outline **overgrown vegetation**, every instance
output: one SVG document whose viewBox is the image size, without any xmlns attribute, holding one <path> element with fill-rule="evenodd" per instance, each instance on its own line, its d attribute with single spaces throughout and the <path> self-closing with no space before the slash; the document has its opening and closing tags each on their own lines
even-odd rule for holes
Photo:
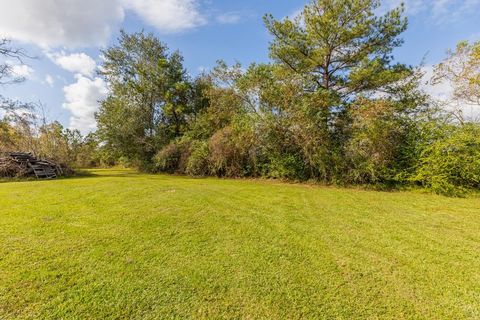
<svg viewBox="0 0 480 320">
<path fill-rule="evenodd" d="M 267 64 L 253 64 L 246 68 L 239 65 L 228 66 L 222 61 L 211 71 L 192 79 L 183 66 L 183 58 L 179 52 L 172 52 L 153 34 L 122 32 L 116 44 L 104 50 L 104 61 L 101 73 L 110 87 L 110 93 L 97 114 L 98 131 L 86 138 L 78 139 L 78 133 L 58 128 L 58 124 L 44 126 L 35 134 L 36 152 L 56 154 L 80 165 L 120 164 L 139 168 L 144 171 L 188 174 L 193 176 L 262 177 L 303 181 L 310 180 L 330 184 L 367 184 L 381 187 L 422 186 L 442 194 L 461 195 L 478 186 L 478 122 L 463 116 L 460 106 L 466 103 L 480 105 L 480 43 L 461 42 L 437 68 L 433 82 L 448 80 L 454 85 L 455 93 L 448 106 L 441 106 L 422 91 L 422 74 L 420 66 L 410 66 L 402 63 L 393 56 L 394 49 L 402 45 L 401 35 L 407 28 L 403 5 L 378 17 L 380 2 L 376 0 L 313 0 L 296 18 L 277 20 L 269 14 L 264 17 L 266 27 L 272 36 L 270 47 L 271 62 Z M 59 146 L 66 145 L 66 151 L 52 152 L 42 142 L 42 130 L 62 137 Z M 23 126 L 4 119 L 3 126 L 7 143 Z M 23 132 L 19 136 L 31 137 Z"/>
</svg>

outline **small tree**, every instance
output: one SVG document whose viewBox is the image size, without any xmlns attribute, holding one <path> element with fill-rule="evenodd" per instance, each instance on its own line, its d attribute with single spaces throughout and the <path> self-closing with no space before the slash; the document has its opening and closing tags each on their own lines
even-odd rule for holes
<svg viewBox="0 0 480 320">
<path fill-rule="evenodd" d="M 463 123 L 465 120 L 460 106 L 465 104 L 475 106 L 480 110 L 480 41 L 471 44 L 465 40 L 457 44 L 456 51 L 448 50 L 446 59 L 435 68 L 435 74 L 433 78 L 433 83 L 435 84 L 446 81 L 452 84 L 453 88 L 453 96 L 451 101 L 454 105 L 455 116 Z"/>
<path fill-rule="evenodd" d="M 469 189 L 476 189 L 480 188 L 480 125 L 472 123 L 468 123 L 462 126 L 448 125 L 436 129 L 441 133 L 434 140 L 424 148 L 419 158 L 419 163 L 416 174 L 412 179 L 417 182 L 439 194 L 461 196 Z"/>
<path fill-rule="evenodd" d="M 295 120 L 294 133 L 298 145 L 302 147 L 305 159 L 321 179 L 332 180 L 342 167 L 337 161 L 341 159 L 345 141 L 345 126 L 348 126 L 348 120 L 345 116 L 352 102 L 359 98 L 391 93 L 399 83 L 412 75 L 412 69 L 404 65 L 393 63 L 392 50 L 403 43 L 399 36 L 406 28 L 407 24 L 406 18 L 402 18 L 403 6 L 388 12 L 383 16 L 376 16 L 375 12 L 380 5 L 380 0 L 315 0 L 306 6 L 300 15 L 293 19 L 275 20 L 270 14 L 265 17 L 266 26 L 274 38 L 270 46 L 270 56 L 284 68 L 284 77 L 293 78 L 295 82 L 300 83 L 304 101 L 291 106 L 289 110 Z"/>
<path fill-rule="evenodd" d="M 111 147 L 118 150 L 121 156 L 125 156 L 138 161 L 142 164 L 148 165 L 156 152 L 170 141 L 183 133 L 186 127 L 187 116 L 190 112 L 189 98 L 190 82 L 183 65 L 183 57 L 177 52 L 169 53 L 167 46 L 151 34 L 139 33 L 128 34 L 122 31 L 117 44 L 109 48 L 103 52 L 105 58 L 101 73 L 110 85 L 112 94 L 103 102 L 97 116 L 99 136 Z"/>
</svg>

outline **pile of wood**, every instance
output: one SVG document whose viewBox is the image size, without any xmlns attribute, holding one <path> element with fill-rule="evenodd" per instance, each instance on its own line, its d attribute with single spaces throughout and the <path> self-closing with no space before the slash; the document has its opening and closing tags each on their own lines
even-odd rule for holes
<svg viewBox="0 0 480 320">
<path fill-rule="evenodd" d="M 43 159 L 39 159 L 30 153 L 7 153 L 0 156 L 0 177 L 34 177 L 38 179 L 52 179 L 64 175 L 64 169 L 59 165 L 51 161 Z"/>
</svg>

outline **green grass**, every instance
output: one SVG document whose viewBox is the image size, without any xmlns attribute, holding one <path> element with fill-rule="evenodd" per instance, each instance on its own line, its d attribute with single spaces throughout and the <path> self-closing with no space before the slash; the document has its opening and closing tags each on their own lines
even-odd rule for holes
<svg viewBox="0 0 480 320">
<path fill-rule="evenodd" d="M 263 319 L 401 318 L 416 319 L 480 319 L 480 198 L 456 199 L 411 192 L 388 193 L 286 184 L 263 181 L 203 179 L 139 174 L 130 171 L 96 170 L 94 176 L 60 180 L 0 183 L 0 319 L 161 319 L 165 318 L 218 319 L 222 318 Z"/>
</svg>

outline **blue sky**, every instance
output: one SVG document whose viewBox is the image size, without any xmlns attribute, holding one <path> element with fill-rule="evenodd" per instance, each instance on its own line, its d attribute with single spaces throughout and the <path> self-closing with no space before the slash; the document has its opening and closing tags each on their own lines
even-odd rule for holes
<svg viewBox="0 0 480 320">
<path fill-rule="evenodd" d="M 244 64 L 268 61 L 268 44 L 270 37 L 263 26 L 262 17 L 265 13 L 270 13 L 279 18 L 294 14 L 307 3 L 302 0 L 246 0 L 242 1 L 198 0 L 41 0 L 0 0 L 0 36 L 7 36 L 14 40 L 14 44 L 24 48 L 37 59 L 26 60 L 27 66 L 16 66 L 17 72 L 28 77 L 24 84 L 0 88 L 0 94 L 25 101 L 41 102 L 45 107 L 50 120 L 60 120 L 65 126 L 81 129 L 84 133 L 96 126 L 91 116 L 98 106 L 97 101 L 107 93 L 105 83 L 95 75 L 95 66 L 101 62 L 100 49 L 114 42 L 120 28 L 131 32 L 143 29 L 154 33 L 172 49 L 179 49 L 185 58 L 185 66 L 192 75 L 212 67 L 219 58 L 231 63 L 238 61 Z M 480 40 L 480 0 L 406 0 L 409 29 L 403 36 L 405 44 L 394 53 L 398 61 L 418 65 L 424 57 L 427 71 L 444 57 L 446 49 L 451 48 L 460 40 Z M 384 0 L 382 11 L 398 5 L 400 0 Z M 442 95 L 447 87 L 431 88 L 432 94 Z"/>
</svg>

